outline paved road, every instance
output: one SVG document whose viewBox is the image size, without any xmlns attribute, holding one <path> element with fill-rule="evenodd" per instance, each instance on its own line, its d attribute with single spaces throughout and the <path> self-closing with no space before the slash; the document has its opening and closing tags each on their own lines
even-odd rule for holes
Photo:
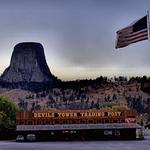
<svg viewBox="0 0 150 150">
<path fill-rule="evenodd" d="M 0 150 L 149 150 L 150 148 L 150 135 L 147 139 L 140 141 L 100 141 L 80 142 L 74 141 L 76 142 L 44 142 L 26 143 L 17 143 L 14 141 L 0 141 Z"/>
</svg>

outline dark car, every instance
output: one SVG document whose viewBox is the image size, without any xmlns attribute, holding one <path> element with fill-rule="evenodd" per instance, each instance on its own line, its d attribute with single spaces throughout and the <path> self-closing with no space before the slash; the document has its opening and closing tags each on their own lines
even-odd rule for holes
<svg viewBox="0 0 150 150">
<path fill-rule="evenodd" d="M 148 125 L 145 125 L 145 129 L 150 129 L 150 124 L 146 124 Z"/>
</svg>

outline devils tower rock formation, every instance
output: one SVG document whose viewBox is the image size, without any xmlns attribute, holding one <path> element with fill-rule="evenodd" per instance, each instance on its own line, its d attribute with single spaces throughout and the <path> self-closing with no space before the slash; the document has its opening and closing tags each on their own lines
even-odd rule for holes
<svg viewBox="0 0 150 150">
<path fill-rule="evenodd" d="M 46 62 L 43 46 L 39 43 L 29 42 L 23 42 L 25 43 L 20 43 L 15 46 L 12 55 L 10 65 L 3 73 L 1 77 L 1 80 L 8 83 L 15 83 L 24 82 L 31 83 L 29 82 L 44 83 L 49 82 L 53 83 L 56 79 L 51 73 Z"/>
</svg>

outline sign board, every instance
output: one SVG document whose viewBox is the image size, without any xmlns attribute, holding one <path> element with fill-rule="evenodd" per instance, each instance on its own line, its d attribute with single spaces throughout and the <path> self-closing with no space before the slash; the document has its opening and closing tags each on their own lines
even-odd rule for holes
<svg viewBox="0 0 150 150">
<path fill-rule="evenodd" d="M 121 112 L 117 111 L 115 112 L 111 111 L 113 112 L 97 112 L 99 111 L 95 112 L 89 112 L 91 111 L 87 112 L 89 111 L 85 112 L 57 112 L 59 113 L 50 112 L 52 113 L 48 112 L 33 112 L 33 117 L 36 118 L 51 118 L 58 117 L 62 118 L 75 117 L 119 117 L 121 116 Z"/>
</svg>

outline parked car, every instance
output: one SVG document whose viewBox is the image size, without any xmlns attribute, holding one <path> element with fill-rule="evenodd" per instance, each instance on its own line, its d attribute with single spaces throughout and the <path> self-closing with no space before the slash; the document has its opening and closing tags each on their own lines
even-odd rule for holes
<svg viewBox="0 0 150 150">
<path fill-rule="evenodd" d="M 35 141 L 36 141 L 36 137 L 35 134 L 27 134 L 26 139 L 26 140 L 30 142 Z"/>
<path fill-rule="evenodd" d="M 23 135 L 18 135 L 16 139 L 16 142 L 23 142 L 25 140 Z"/>
</svg>

